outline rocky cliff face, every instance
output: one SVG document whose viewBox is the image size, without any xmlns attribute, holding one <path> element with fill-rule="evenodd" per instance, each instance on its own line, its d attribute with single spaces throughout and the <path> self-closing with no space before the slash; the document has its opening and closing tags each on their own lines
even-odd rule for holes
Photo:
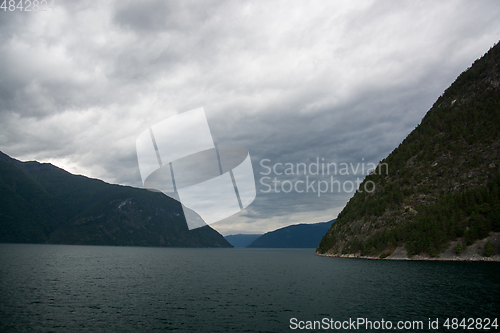
<svg viewBox="0 0 500 333">
<path fill-rule="evenodd" d="M 492 234 L 500 230 L 500 46 L 498 44 L 458 77 L 455 81 L 434 104 L 422 121 L 394 151 L 380 163 L 378 169 L 363 181 L 376 187 L 373 193 L 357 192 L 339 215 L 336 222 L 323 238 L 317 250 L 319 254 L 382 257 L 393 256 L 396 249 L 399 254 L 402 248 L 408 256 L 439 257 L 454 242 L 453 252 L 458 256 L 480 239 L 492 237 L 479 252 L 486 255 L 498 254 L 500 245 Z"/>
<path fill-rule="evenodd" d="M 71 174 L 50 164 L 34 162 L 19 162 L 0 152 L 0 242 L 48 243 L 69 244 L 159 246 L 192 247 L 232 247 L 219 233 L 207 226 L 189 231 L 185 221 L 180 203 L 160 193 L 124 186 L 108 184 L 99 180 Z"/>
</svg>

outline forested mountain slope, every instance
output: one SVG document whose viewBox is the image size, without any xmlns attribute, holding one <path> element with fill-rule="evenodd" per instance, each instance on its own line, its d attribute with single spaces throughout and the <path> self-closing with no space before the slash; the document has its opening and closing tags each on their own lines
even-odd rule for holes
<svg viewBox="0 0 500 333">
<path fill-rule="evenodd" d="M 317 248 L 319 254 L 387 257 L 398 247 L 405 246 L 408 256 L 419 255 L 438 256 L 449 246 L 450 242 L 458 240 L 455 251 L 458 255 L 466 247 L 500 229 L 500 44 L 496 43 L 481 59 L 476 60 L 472 66 L 462 73 L 434 104 L 420 123 L 394 151 L 380 163 L 376 171 L 365 178 L 369 189 L 376 185 L 373 193 L 357 192 L 350 200 Z M 498 254 L 498 244 L 485 243 L 484 255 Z"/>
<path fill-rule="evenodd" d="M 72 174 L 49 163 L 27 162 L 20 162 L 0 152 L 0 242 L 21 243 L 46 243 L 69 244 L 107 245 L 165 246 L 184 247 L 232 247 L 218 232 L 208 226 L 192 230 L 188 230 L 180 203 L 161 193 L 125 186 L 109 184 L 100 180 Z"/>
</svg>

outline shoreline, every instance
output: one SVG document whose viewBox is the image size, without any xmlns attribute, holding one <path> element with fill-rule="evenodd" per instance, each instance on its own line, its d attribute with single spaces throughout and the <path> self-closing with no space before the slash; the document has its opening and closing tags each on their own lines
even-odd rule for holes
<svg viewBox="0 0 500 333">
<path fill-rule="evenodd" d="M 368 256 L 363 256 L 352 254 L 345 254 L 341 255 L 335 254 L 322 254 L 315 252 L 315 255 L 323 257 L 340 258 L 356 259 L 377 260 L 386 260 L 409 261 L 445 261 L 468 262 L 500 262 L 500 255 L 496 255 L 489 257 L 481 257 L 483 256 L 475 257 L 469 257 L 463 258 L 459 257 L 453 258 L 429 257 L 423 256 L 418 255 L 411 258 L 407 257 L 406 258 L 400 257 L 389 257 L 383 258 Z"/>
<path fill-rule="evenodd" d="M 336 254 L 328 253 L 322 254 L 315 252 L 315 255 L 326 257 L 351 258 L 359 259 L 382 260 L 400 260 L 423 261 L 449 261 L 500 262 L 500 254 L 498 254 L 500 246 L 500 232 L 491 232 L 489 236 L 481 240 L 478 240 L 472 244 L 464 248 L 458 256 L 455 252 L 455 248 L 459 242 L 463 245 L 464 241 L 462 237 L 450 242 L 447 248 L 436 257 L 432 257 L 429 255 L 422 255 L 422 254 L 409 257 L 406 248 L 402 246 L 397 247 L 391 254 L 384 258 L 381 258 L 377 256 L 361 256 L 359 253 L 355 254 Z M 497 250 L 494 252 L 498 253 L 488 257 L 482 256 L 484 247 L 487 241 L 490 241 Z"/>
</svg>

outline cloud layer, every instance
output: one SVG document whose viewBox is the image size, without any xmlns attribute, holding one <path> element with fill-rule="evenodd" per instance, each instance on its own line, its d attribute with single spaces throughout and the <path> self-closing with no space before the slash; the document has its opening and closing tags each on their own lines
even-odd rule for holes
<svg viewBox="0 0 500 333">
<path fill-rule="evenodd" d="M 294 223 L 324 221 L 335 218 L 352 194 L 343 191 L 321 195 L 314 193 L 264 193 L 267 187 L 261 184 L 264 159 L 277 163 L 314 163 L 318 158 L 337 163 L 376 163 L 392 151 L 417 124 L 438 97 L 462 71 L 500 39 L 500 4 L 496 1 L 432 1 L 406 2 L 382 0 L 378 1 L 272 1 L 209 1 L 202 3 L 187 1 L 163 1 L 57 2 L 54 11 L 40 12 L 0 11 L 0 150 L 18 159 L 49 162 L 73 172 L 115 183 L 142 187 L 134 141 L 148 127 L 170 116 L 204 106 L 215 144 L 240 144 L 249 150 L 256 177 L 257 199 L 243 212 L 212 226 L 224 234 L 264 232 Z M 305 175 L 276 176 L 281 183 L 286 180 L 305 181 Z M 342 182 L 355 180 L 357 175 L 335 175 Z M 311 175 L 317 181 L 331 178 Z"/>
</svg>

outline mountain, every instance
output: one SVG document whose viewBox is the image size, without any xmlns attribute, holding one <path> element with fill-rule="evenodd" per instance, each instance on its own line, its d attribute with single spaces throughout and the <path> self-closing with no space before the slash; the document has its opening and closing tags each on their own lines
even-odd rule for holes
<svg viewBox="0 0 500 333">
<path fill-rule="evenodd" d="M 71 174 L 51 164 L 34 162 L 20 162 L 0 152 L 0 242 L 107 245 L 159 246 L 184 247 L 232 247 L 219 233 L 207 226 L 189 231 L 183 216 L 183 211 L 180 203 L 160 193 L 131 187 L 109 184 L 99 180 Z"/>
<path fill-rule="evenodd" d="M 229 235 L 224 237 L 230 244 L 237 248 L 242 248 L 246 247 L 252 243 L 255 239 L 259 238 L 263 234 L 236 234 L 234 235 Z"/>
<path fill-rule="evenodd" d="M 419 124 L 389 156 L 380 162 L 376 170 L 366 177 L 360 187 L 373 191 L 356 192 L 339 215 L 337 220 L 323 238 L 317 250 L 317 254 L 383 257 L 394 255 L 407 256 L 437 257 L 447 253 L 458 258 L 474 245 L 484 256 L 499 253 L 500 207 L 500 44 L 496 45 L 459 76 L 456 80 L 438 99 Z M 483 239 L 478 249 L 477 241 Z"/>
<path fill-rule="evenodd" d="M 325 232 L 327 231 L 335 220 L 327 222 L 310 224 L 301 224 L 293 225 L 278 229 L 264 234 L 251 243 L 248 247 L 251 248 L 316 248 Z"/>
</svg>

